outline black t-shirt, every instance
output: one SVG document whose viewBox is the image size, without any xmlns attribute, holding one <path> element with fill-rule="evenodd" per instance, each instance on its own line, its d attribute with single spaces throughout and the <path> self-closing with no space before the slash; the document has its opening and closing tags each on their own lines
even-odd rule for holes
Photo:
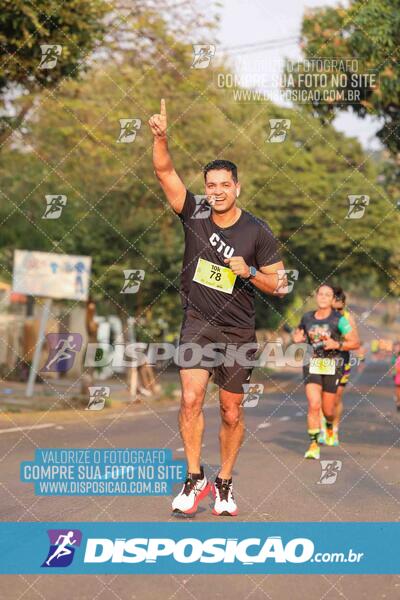
<svg viewBox="0 0 400 600">
<path fill-rule="evenodd" d="M 184 309 L 191 308 L 210 324 L 222 326 L 255 329 L 254 289 L 251 283 L 237 277 L 231 293 L 209 287 L 193 280 L 199 259 L 203 259 L 215 265 L 228 266 L 223 259 L 241 255 L 248 266 L 261 267 L 273 264 L 280 261 L 277 242 L 267 224 L 243 209 L 240 218 L 232 226 L 225 228 L 218 227 L 212 219 L 211 210 L 203 196 L 196 197 L 187 190 L 184 206 L 179 216 L 184 226 L 185 238 L 185 248 L 183 261 L 180 292 Z"/>
<path fill-rule="evenodd" d="M 315 311 L 310 311 L 304 314 L 298 326 L 299 328 L 303 330 L 306 336 L 308 344 L 313 344 L 325 341 L 330 337 L 337 341 L 341 341 L 342 335 L 351 331 L 351 327 L 347 319 L 341 315 L 338 311 L 332 309 L 327 318 L 320 319 L 315 318 Z M 329 350 L 327 351 L 322 348 L 316 348 L 313 352 L 313 356 L 324 357 L 335 357 L 340 355 L 340 351 L 336 350 Z"/>
</svg>

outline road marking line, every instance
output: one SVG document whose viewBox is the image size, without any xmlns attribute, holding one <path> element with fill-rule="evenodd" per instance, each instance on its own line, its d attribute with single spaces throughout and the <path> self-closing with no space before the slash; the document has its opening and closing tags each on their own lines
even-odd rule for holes
<svg viewBox="0 0 400 600">
<path fill-rule="evenodd" d="M 29 426 L 15 427 L 11 428 L 3 429 L 0 430 L 0 434 L 7 433 L 11 433 L 23 431 L 37 430 L 52 427 L 56 426 L 55 425 L 54 423 L 47 423 L 43 424 Z"/>
<path fill-rule="evenodd" d="M 142 410 L 144 411 L 139 411 L 132 413 L 123 413 L 116 412 L 110 415 L 104 415 L 104 418 L 112 420 L 115 419 L 119 419 L 122 414 L 122 418 L 138 416 L 142 416 L 151 414 L 151 411 L 147 410 Z"/>
</svg>

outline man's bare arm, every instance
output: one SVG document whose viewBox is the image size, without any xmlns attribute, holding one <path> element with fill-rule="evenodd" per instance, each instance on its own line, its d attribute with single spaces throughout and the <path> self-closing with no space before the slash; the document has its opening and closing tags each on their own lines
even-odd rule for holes
<svg viewBox="0 0 400 600">
<path fill-rule="evenodd" d="M 286 275 L 284 276 L 284 280 L 279 279 L 278 271 L 284 271 L 284 265 L 282 261 L 267 266 L 261 267 L 259 272 L 258 270 L 256 277 L 252 279 L 252 283 L 262 291 L 265 293 L 278 296 L 279 298 L 283 298 L 287 293 L 287 282 Z"/>
<path fill-rule="evenodd" d="M 344 351 L 357 350 L 360 346 L 360 342 L 358 333 L 357 329 L 352 328 L 350 332 L 343 336 L 343 339 L 342 348 Z"/>
<path fill-rule="evenodd" d="M 271 265 L 260 267 L 255 276 L 251 278 L 251 283 L 264 293 L 278 296 L 278 297 L 282 298 L 286 295 L 287 291 L 285 288 L 287 285 L 286 275 L 283 280 L 280 280 L 278 271 L 284 270 L 284 265 L 282 261 L 280 261 Z M 241 256 L 235 256 L 224 260 L 235 274 L 245 278 L 249 277 L 250 271 L 249 267 Z"/>
<path fill-rule="evenodd" d="M 153 136 L 153 160 L 154 170 L 157 177 L 169 203 L 173 210 L 178 214 L 182 212 L 186 195 L 186 190 L 185 186 L 175 170 L 172 161 L 168 148 L 167 135 L 167 117 L 165 100 L 161 98 L 160 114 L 155 114 L 150 118 L 149 123 Z"/>
</svg>

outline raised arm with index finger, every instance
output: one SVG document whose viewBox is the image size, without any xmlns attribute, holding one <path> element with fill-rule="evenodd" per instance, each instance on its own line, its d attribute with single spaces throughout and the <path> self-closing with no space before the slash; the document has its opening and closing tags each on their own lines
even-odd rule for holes
<svg viewBox="0 0 400 600">
<path fill-rule="evenodd" d="M 155 173 L 170 205 L 178 215 L 182 210 L 184 205 L 186 194 L 186 190 L 185 186 L 175 170 L 173 164 L 168 148 L 167 137 L 167 113 L 165 100 L 161 99 L 159 114 L 154 114 L 149 120 L 149 124 L 153 137 L 153 162 Z"/>
</svg>

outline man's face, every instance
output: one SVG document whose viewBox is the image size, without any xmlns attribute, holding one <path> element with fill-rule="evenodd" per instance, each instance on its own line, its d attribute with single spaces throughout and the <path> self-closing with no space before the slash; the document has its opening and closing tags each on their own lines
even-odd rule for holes
<svg viewBox="0 0 400 600">
<path fill-rule="evenodd" d="M 217 213 L 224 213 L 230 210 L 235 205 L 237 194 L 240 190 L 240 185 L 234 181 L 233 177 L 231 172 L 222 168 L 221 170 L 212 170 L 207 173 L 205 185 L 205 192 L 213 211 Z"/>
<path fill-rule="evenodd" d="M 316 295 L 316 299 L 318 308 L 322 308 L 320 309 L 331 307 L 333 302 L 333 289 L 328 286 L 323 285 L 319 289 Z"/>
</svg>

